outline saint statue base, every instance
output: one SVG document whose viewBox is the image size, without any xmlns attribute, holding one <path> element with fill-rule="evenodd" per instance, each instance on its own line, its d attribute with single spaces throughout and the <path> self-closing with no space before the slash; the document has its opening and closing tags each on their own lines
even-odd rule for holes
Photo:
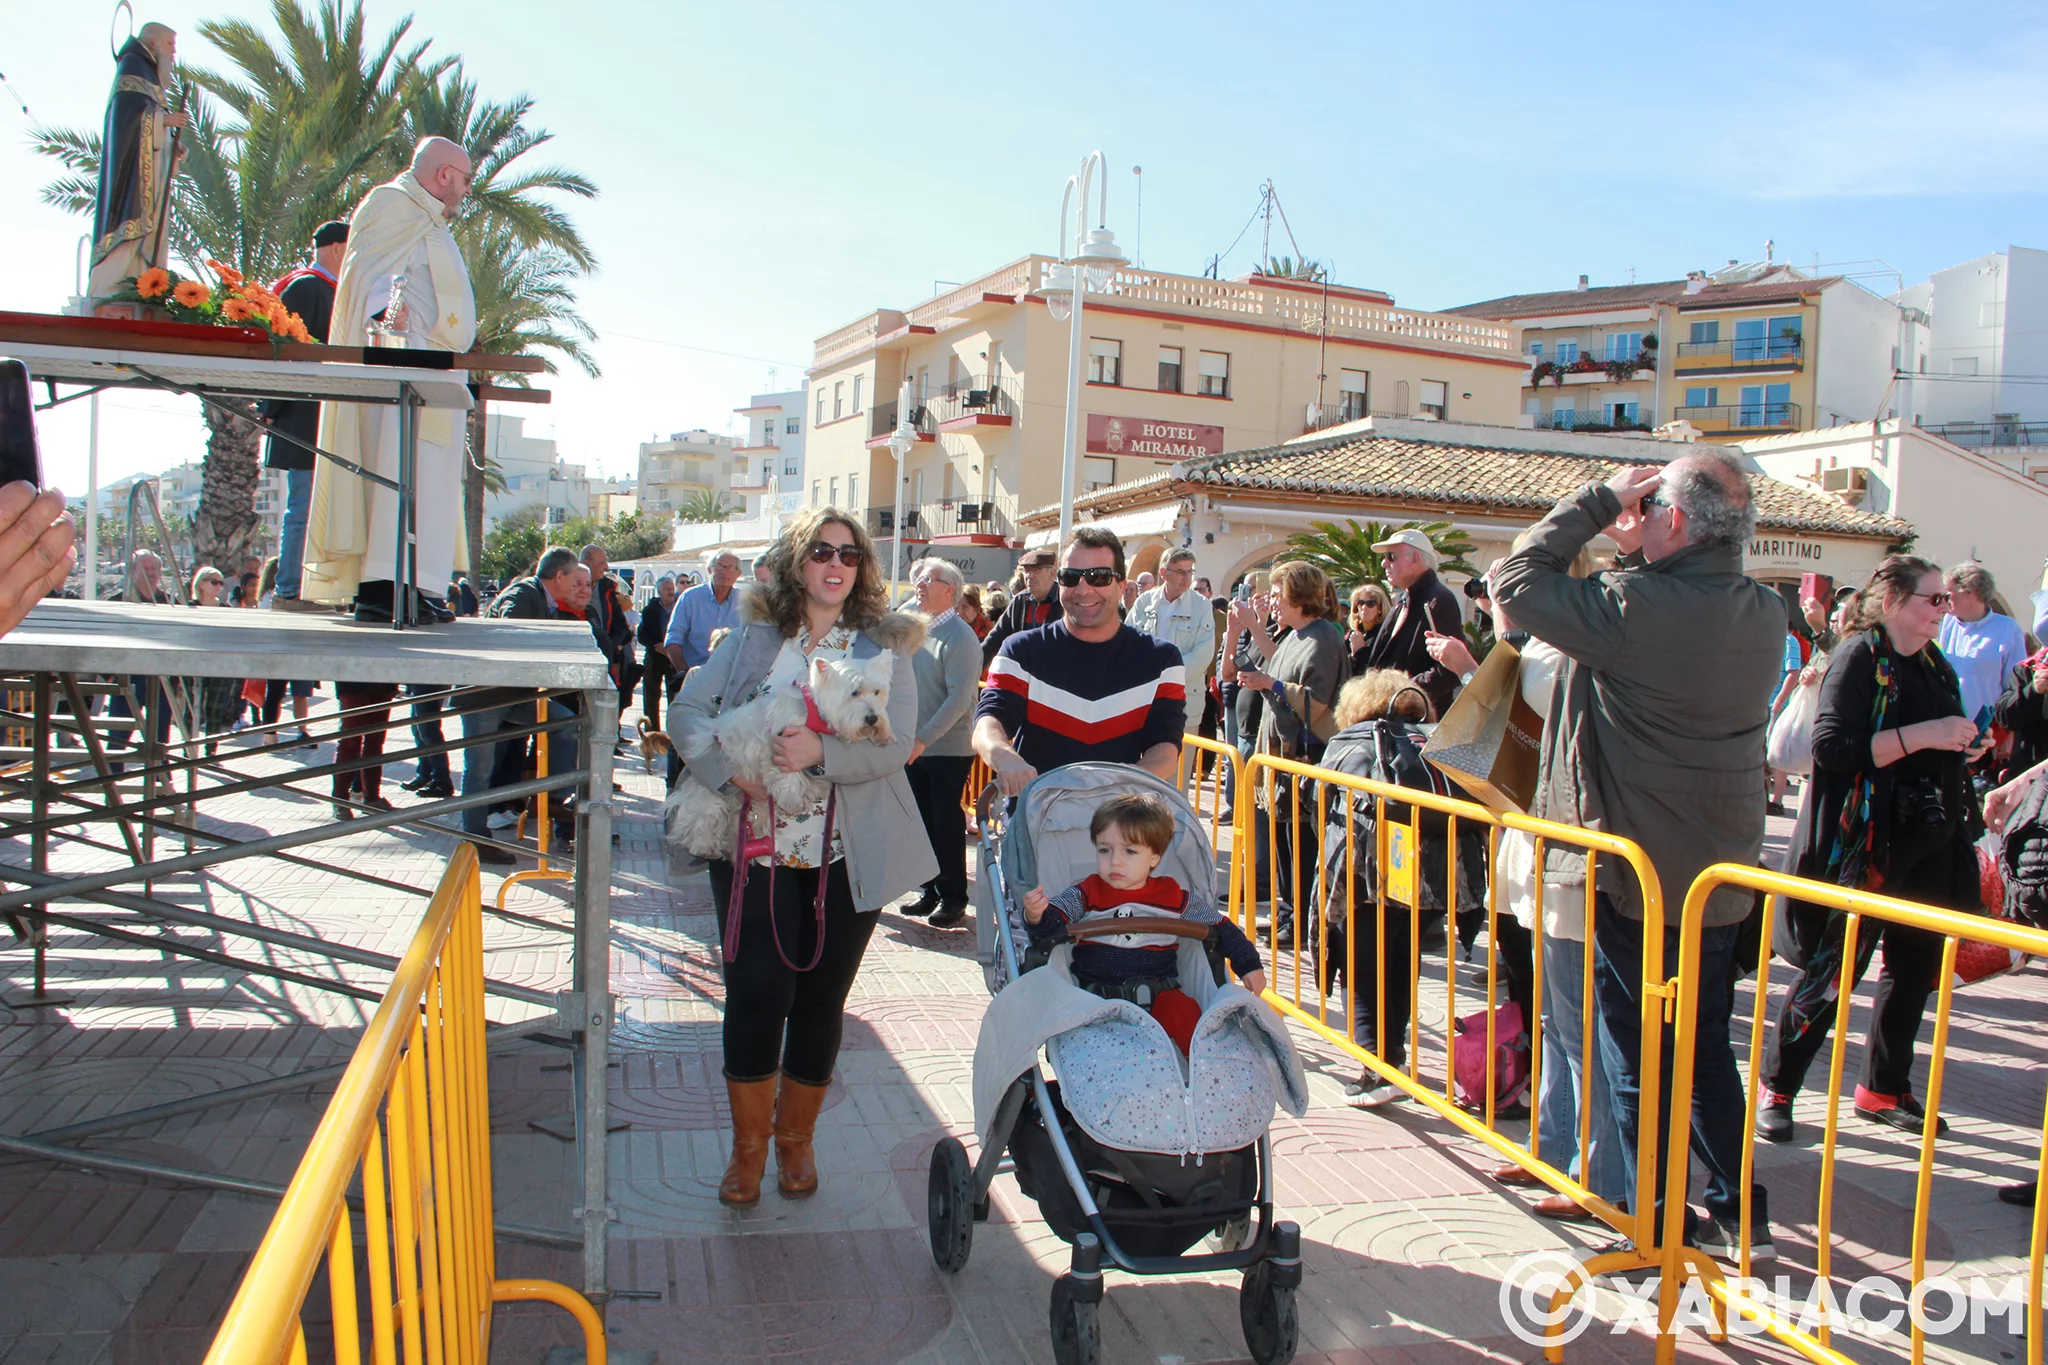
<svg viewBox="0 0 2048 1365">
<path fill-rule="evenodd" d="M 92 316 L 101 319 L 141 322 L 162 317 L 162 311 L 145 304 L 129 302 L 109 302 L 101 301 L 93 306 Z"/>
</svg>

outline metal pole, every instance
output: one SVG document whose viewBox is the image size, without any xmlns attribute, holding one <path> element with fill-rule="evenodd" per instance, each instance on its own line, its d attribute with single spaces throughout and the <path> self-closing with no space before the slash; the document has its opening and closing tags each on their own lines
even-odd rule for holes
<svg viewBox="0 0 2048 1365">
<path fill-rule="evenodd" d="M 608 1224 L 613 1215 L 608 1186 L 608 1035 L 613 1012 L 609 988 L 611 843 L 612 833 L 612 756 L 618 733 L 617 695 L 606 686 L 583 693 L 587 781 L 576 807 L 576 872 L 574 885 L 578 928 L 573 975 L 585 1007 L 579 1041 L 582 1067 L 578 1110 L 582 1165 L 582 1217 L 585 1290 L 601 1308 L 608 1293 Z"/>
<path fill-rule="evenodd" d="M 1068 364 L 1068 382 L 1063 430 L 1063 451 L 1060 508 L 1059 545 L 1066 545 L 1073 528 L 1075 489 L 1078 477 L 1080 405 L 1083 364 L 1083 302 L 1086 291 L 1085 276 L 1078 266 L 1073 268 L 1071 325 Z"/>
<path fill-rule="evenodd" d="M 413 514 L 417 477 L 417 429 L 412 408 L 412 391 L 409 384 L 400 382 L 398 398 L 399 443 L 399 473 L 397 499 L 396 563 L 394 567 L 392 629 L 401 629 L 410 622 L 413 603 L 409 587 L 408 569 L 412 562 L 414 533 Z"/>
<path fill-rule="evenodd" d="M 88 483 L 86 493 L 86 511 L 85 560 L 83 582 L 83 596 L 88 600 L 97 600 L 97 564 L 99 556 L 98 522 L 98 468 L 99 394 L 95 390 L 89 401 Z"/>
<path fill-rule="evenodd" d="M 892 541 L 889 597 L 892 608 L 897 600 L 903 537 L 903 489 L 906 479 L 904 466 L 907 455 L 914 445 L 905 448 L 893 435 L 889 447 L 893 460 L 894 508 L 892 516 Z M 899 389 L 897 433 L 901 433 L 909 426 L 912 384 L 906 375 Z"/>
</svg>

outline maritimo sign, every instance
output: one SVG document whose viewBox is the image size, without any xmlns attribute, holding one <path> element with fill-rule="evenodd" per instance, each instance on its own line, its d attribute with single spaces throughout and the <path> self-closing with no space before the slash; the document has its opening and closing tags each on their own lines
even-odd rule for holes
<svg viewBox="0 0 2048 1365">
<path fill-rule="evenodd" d="M 1224 448 L 1224 430 L 1221 426 L 1193 424 L 1102 414 L 1089 414 L 1088 419 L 1086 449 L 1093 454 L 1139 456 L 1165 460 L 1179 460 L 1221 454 Z"/>
</svg>

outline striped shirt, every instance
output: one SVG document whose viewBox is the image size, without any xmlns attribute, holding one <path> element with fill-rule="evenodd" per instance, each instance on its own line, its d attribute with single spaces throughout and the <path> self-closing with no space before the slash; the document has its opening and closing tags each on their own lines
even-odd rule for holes
<svg viewBox="0 0 2048 1365">
<path fill-rule="evenodd" d="M 1160 743 L 1180 744 L 1186 710 L 1183 661 L 1177 649 L 1127 625 L 1107 642 L 1091 643 L 1073 637 L 1063 620 L 1006 639 L 991 666 L 976 715 L 996 717 L 1021 757 L 1040 773 L 1082 761 L 1135 763 L 1146 750 Z"/>
</svg>

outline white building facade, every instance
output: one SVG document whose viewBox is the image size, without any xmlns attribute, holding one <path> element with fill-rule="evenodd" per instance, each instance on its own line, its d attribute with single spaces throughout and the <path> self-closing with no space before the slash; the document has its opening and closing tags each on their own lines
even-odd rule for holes
<svg viewBox="0 0 2048 1365">
<path fill-rule="evenodd" d="M 1905 291 L 1901 301 L 1924 311 L 1929 319 L 1925 349 L 1915 365 L 1914 408 L 1916 421 L 1949 441 L 2027 466 L 2048 464 L 2048 424 L 2048 388 L 2035 377 L 2048 374 L 2048 251 L 2013 246 L 1934 273 L 1926 282 Z M 2023 460 L 2017 448 L 2038 448 Z"/>
<path fill-rule="evenodd" d="M 558 525 L 590 514 L 591 484 L 584 465 L 569 463 L 559 456 L 554 440 L 530 436 L 524 432 L 524 418 L 493 413 L 486 417 L 485 456 L 497 466 L 505 482 L 506 491 L 487 493 L 485 501 L 485 524 L 487 529 L 514 513 L 531 507 L 538 510 L 543 525 Z"/>
<path fill-rule="evenodd" d="M 734 410 L 748 425 L 736 449 L 732 488 L 735 497 L 745 501 L 739 516 L 746 520 L 775 519 L 793 513 L 801 504 L 805 467 L 806 385 L 798 390 L 752 395 L 747 405 Z"/>
</svg>

